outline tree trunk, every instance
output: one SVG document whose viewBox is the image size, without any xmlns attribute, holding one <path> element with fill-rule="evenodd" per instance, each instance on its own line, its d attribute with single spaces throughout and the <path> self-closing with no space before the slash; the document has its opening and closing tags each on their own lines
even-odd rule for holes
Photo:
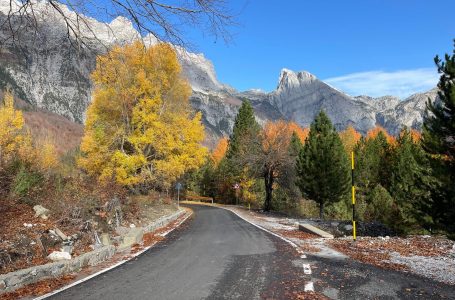
<svg viewBox="0 0 455 300">
<path fill-rule="evenodd" d="M 264 211 L 269 211 L 271 210 L 271 206 L 273 187 L 273 182 L 274 180 L 272 171 L 268 170 L 269 171 L 265 172 L 264 177 L 265 186 L 266 198 L 264 204 Z"/>
</svg>

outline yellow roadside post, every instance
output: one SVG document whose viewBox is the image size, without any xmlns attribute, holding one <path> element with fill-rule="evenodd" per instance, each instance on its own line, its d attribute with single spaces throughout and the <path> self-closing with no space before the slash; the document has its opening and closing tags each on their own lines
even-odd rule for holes
<svg viewBox="0 0 455 300">
<path fill-rule="evenodd" d="M 354 153 L 352 150 L 351 155 L 351 175 L 352 179 L 351 182 L 352 190 L 351 188 L 352 196 L 352 220 L 353 240 L 355 243 L 356 239 L 356 227 L 355 208 L 355 195 L 354 176 Z"/>
</svg>

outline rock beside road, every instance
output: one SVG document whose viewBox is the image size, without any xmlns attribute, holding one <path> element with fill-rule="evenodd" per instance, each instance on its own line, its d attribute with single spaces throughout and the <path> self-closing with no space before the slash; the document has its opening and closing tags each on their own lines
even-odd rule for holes
<svg viewBox="0 0 455 300">
<path fill-rule="evenodd" d="M 65 260 L 69 260 L 71 259 L 71 255 L 67 252 L 63 251 L 53 251 L 48 257 L 50 260 L 55 261 Z"/>
<path fill-rule="evenodd" d="M 33 208 L 35 212 L 35 217 L 39 217 L 47 221 L 50 210 L 40 205 L 35 205 Z"/>
</svg>

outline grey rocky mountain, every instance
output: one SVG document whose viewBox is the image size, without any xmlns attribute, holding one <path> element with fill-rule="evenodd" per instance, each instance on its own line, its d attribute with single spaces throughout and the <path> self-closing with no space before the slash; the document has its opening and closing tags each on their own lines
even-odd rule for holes
<svg viewBox="0 0 455 300">
<path fill-rule="evenodd" d="M 352 97 L 336 89 L 307 72 L 296 72 L 286 69 L 281 70 L 276 90 L 268 93 L 258 90 L 240 92 L 218 81 L 213 64 L 201 54 L 192 53 L 177 47 L 178 54 L 184 74 L 194 90 L 190 101 L 195 110 L 201 111 L 207 132 L 207 144 L 212 146 L 221 135 L 230 135 L 237 110 L 246 98 L 252 102 L 258 121 L 263 124 L 268 120 L 286 119 L 294 121 L 307 128 L 317 113 L 323 108 L 339 130 L 351 125 L 361 133 L 365 133 L 377 124 L 384 126 L 391 134 L 396 134 L 402 126 L 420 128 L 425 105 L 428 98 L 434 100 L 437 95 L 436 90 L 414 95 L 402 101 L 395 97 L 388 96 L 375 99 L 367 96 Z M 10 33 L 10 29 L 6 27 L 0 28 L 0 40 L 5 41 L 0 49 L 0 89 L 8 85 L 12 86 L 20 97 L 33 105 L 59 114 L 79 123 L 83 123 L 86 109 L 90 102 L 92 86 L 89 75 L 96 65 L 96 56 L 105 52 L 115 44 L 126 44 L 141 37 L 127 19 L 119 17 L 108 24 L 88 18 L 87 26 L 81 26 L 79 34 L 88 47 L 77 50 L 67 36 L 65 24 L 54 10 L 49 9 L 47 2 L 39 1 L 35 6 L 36 17 L 39 25 L 36 32 L 28 30 L 18 31 L 15 42 L 6 38 Z M 0 1 L 0 24 L 7 26 L 3 21 L 9 9 L 9 1 Z M 147 46 L 157 42 L 155 38 L 148 36 L 143 38 Z M 13 18 L 12 26 L 23 26 L 23 20 Z M 67 15 L 71 16 L 71 11 L 62 5 Z"/>
</svg>

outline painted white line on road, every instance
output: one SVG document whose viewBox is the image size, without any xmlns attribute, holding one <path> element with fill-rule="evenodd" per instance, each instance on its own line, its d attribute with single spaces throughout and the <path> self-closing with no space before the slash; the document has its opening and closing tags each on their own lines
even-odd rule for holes
<svg viewBox="0 0 455 300">
<path fill-rule="evenodd" d="M 54 291 L 38 297 L 33 299 L 36 300 L 41 300 L 49 297 L 59 293 L 65 290 L 75 286 L 84 282 L 99 275 L 109 271 L 129 261 L 130 261 L 140 255 L 147 251 L 154 246 L 158 242 L 156 242 L 149 246 L 148 246 L 142 250 L 135 253 L 128 259 L 127 260 L 123 260 L 111 266 L 100 271 L 90 275 L 77 281 L 70 284 Z M 161 236 L 165 236 L 177 228 L 184 222 L 192 215 L 192 211 L 180 222 L 179 222 L 175 228 L 166 232 Z"/>
<path fill-rule="evenodd" d="M 313 292 L 314 290 L 314 286 L 313 282 L 309 282 L 305 284 L 304 289 L 305 292 L 309 291 Z"/>
<path fill-rule="evenodd" d="M 311 268 L 309 264 L 301 264 L 303 265 L 304 273 L 304 274 L 308 275 L 312 274 L 312 272 Z"/>
<path fill-rule="evenodd" d="M 225 208 L 221 206 L 212 206 L 215 207 L 220 208 L 226 210 L 227 210 L 233 213 L 245 221 L 250 224 L 279 238 L 285 241 L 295 248 L 298 252 L 299 254 L 301 251 L 298 245 L 288 239 L 284 238 L 284 237 L 277 234 L 265 228 L 250 221 L 243 217 L 239 214 L 227 208 Z"/>
</svg>

